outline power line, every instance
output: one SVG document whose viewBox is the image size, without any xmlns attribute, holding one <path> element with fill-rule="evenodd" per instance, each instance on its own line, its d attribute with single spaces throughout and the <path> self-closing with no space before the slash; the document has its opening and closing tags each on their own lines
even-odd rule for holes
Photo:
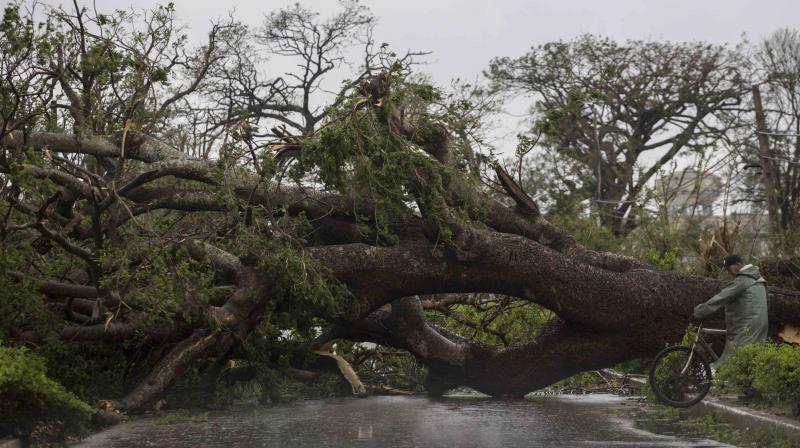
<svg viewBox="0 0 800 448">
<path fill-rule="evenodd" d="M 592 199 L 592 200 L 597 203 L 612 204 L 635 203 L 637 201 L 633 200 L 610 200 Z"/>
<path fill-rule="evenodd" d="M 780 161 L 795 165 L 800 165 L 800 158 L 788 157 L 781 157 L 771 156 L 759 155 L 760 158 L 772 160 Z"/>
<path fill-rule="evenodd" d="M 776 136 L 787 136 L 796 137 L 800 136 L 800 133 L 777 132 L 769 131 L 761 131 L 755 130 L 754 133 L 758 134 Z"/>
</svg>

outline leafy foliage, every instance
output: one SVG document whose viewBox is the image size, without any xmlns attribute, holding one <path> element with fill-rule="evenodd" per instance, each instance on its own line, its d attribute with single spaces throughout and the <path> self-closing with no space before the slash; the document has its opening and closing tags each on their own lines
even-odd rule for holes
<svg viewBox="0 0 800 448">
<path fill-rule="evenodd" d="M 33 325 L 44 322 L 51 324 L 46 318 L 47 314 L 45 310 L 43 298 L 40 294 L 36 293 L 36 284 L 30 279 L 25 279 L 21 282 L 15 281 L 10 274 L 18 270 L 31 254 L 30 247 L 20 246 L 13 247 L 4 244 L 0 246 L 0 288 L 4 291 L 0 306 L 0 341 L 11 336 L 8 332 L 12 328 L 12 324 L 19 325 Z"/>
<path fill-rule="evenodd" d="M 240 228 L 237 238 L 231 247 L 231 251 L 239 256 L 244 263 L 255 267 L 267 278 L 271 279 L 270 290 L 272 300 L 276 305 L 276 323 L 284 328 L 295 328 L 305 332 L 313 325 L 315 317 L 331 320 L 339 317 L 351 295 L 348 289 L 339 281 L 329 276 L 319 264 L 303 251 L 303 236 L 310 233 L 308 222 L 302 215 L 296 218 L 285 216 L 277 220 L 262 216 L 259 211 L 255 211 L 252 226 Z"/>
<path fill-rule="evenodd" d="M 673 248 L 667 251 L 661 253 L 656 249 L 652 248 L 648 250 L 647 255 L 648 261 L 666 270 L 675 270 L 678 262 L 678 248 Z"/>
<path fill-rule="evenodd" d="M 656 407 L 643 418 L 637 418 L 637 425 L 649 431 L 660 433 L 682 433 L 689 432 L 703 438 L 710 438 L 719 442 L 739 446 L 756 446 L 766 448 L 792 448 L 797 446 L 798 440 L 796 435 L 791 430 L 779 431 L 769 427 L 745 427 L 738 425 L 731 425 L 730 416 L 723 412 L 712 412 L 700 417 L 690 410 L 661 406 Z"/>
<path fill-rule="evenodd" d="M 22 16 L 16 3 L 7 7 L 0 28 L 0 139 L 12 131 L 68 133 L 79 146 L 100 135 L 118 148 L 140 150 L 132 140 L 149 134 L 198 159 L 217 158 L 212 172 L 175 174 L 187 160 L 137 161 L 135 151 L 119 158 L 61 151 L 4 148 L 0 162 L 3 225 L 0 249 L 0 338 L 37 342 L 36 355 L 26 349 L 2 349 L 0 392 L 9 394 L 27 374 L 38 379 L 19 391 L 34 409 L 8 425 L 23 431 L 55 425 L 64 433 L 80 430 L 88 415 L 84 401 L 123 396 L 190 331 L 219 335 L 232 330 L 207 316 L 225 305 L 235 287 L 228 275 L 190 257 L 180 245 L 188 239 L 208 242 L 228 252 L 265 280 L 269 299 L 247 324 L 248 331 L 222 359 L 197 359 L 177 382 L 185 390 L 216 382 L 227 358 L 255 371 L 248 391 L 274 403 L 288 396 L 328 396 L 344 392 L 341 379 L 328 375 L 305 388 L 285 375 L 289 368 L 316 367 L 317 358 L 308 352 L 323 328 L 343 317 L 354 297 L 305 252 L 321 216 L 308 217 L 287 205 L 261 200 L 262 187 L 294 181 L 299 191 L 311 184 L 353 200 L 351 210 L 335 210 L 377 245 L 396 244 L 407 227 L 415 234 L 421 217 L 426 237 L 447 244 L 465 223 L 480 225 L 481 210 L 466 210 L 468 201 L 449 188 L 458 181 L 475 182 L 492 157 L 479 152 L 488 145 L 483 114 L 497 110 L 495 91 L 460 82 L 450 94 L 408 72 L 408 63 L 384 49 L 367 55 L 364 69 L 345 82 L 327 108 L 317 108 L 312 93 L 323 91 L 320 80 L 342 64 L 341 47 L 349 47 L 370 31 L 375 18 L 358 1 L 346 1 L 341 13 L 326 21 L 299 4 L 268 15 L 259 37 L 241 23 L 214 25 L 206 46 L 189 50 L 171 4 L 140 12 L 91 13 L 76 4 L 76 12 L 46 7 L 42 25 Z M 609 124 L 610 108 L 625 108 L 615 98 L 628 82 L 656 79 L 669 104 L 707 104 L 692 91 L 669 85 L 675 80 L 701 85 L 705 81 L 687 61 L 693 56 L 713 58 L 725 52 L 714 46 L 631 43 L 621 46 L 603 39 L 582 38 L 570 44 L 553 44 L 538 48 L 526 63 L 543 54 L 567 68 L 591 58 L 592 45 L 601 50 L 599 78 L 583 89 L 561 72 L 544 75 L 568 81 L 564 103 L 537 104 L 535 131 L 566 171 L 558 174 L 559 194 L 551 194 L 555 208 L 548 218 L 594 250 L 615 250 L 627 241 L 595 223 L 608 209 L 587 218 L 582 205 L 602 176 L 595 199 L 622 200 L 635 174 L 636 145 L 650 136 L 610 132 L 600 143 L 587 143 L 596 107 L 607 127 L 627 131 L 637 124 L 654 127 L 652 102 L 660 98 L 643 90 L 629 99 L 637 113 Z M 554 314 L 529 302 L 509 297 L 495 297 L 477 304 L 456 304 L 431 319 L 437 324 L 486 345 L 528 343 Z M 373 383 L 419 391 L 425 369 L 407 354 L 342 341 L 336 349 Z M 70 298 L 42 295 L 28 276 L 92 286 L 98 297 L 76 311 Z M 257 42 L 274 55 L 300 61 L 300 73 L 265 79 L 258 74 Z M 59 332 L 94 327 L 106 335 L 118 323 L 132 324 L 136 332 L 119 340 L 63 341 Z M 443 138 L 441 124 L 451 129 L 453 164 L 437 163 L 429 149 Z M 646 253 L 652 261 L 670 270 L 678 265 L 680 253 L 669 245 Z M 247 201 L 229 185 L 243 178 L 254 180 Z M 299 156 L 285 177 L 285 160 L 272 155 L 273 147 Z M 623 59 L 629 56 L 655 74 L 644 78 Z M 214 203 L 210 210 L 188 200 L 196 195 Z M 677 57 L 676 67 L 657 65 L 663 55 Z M 523 152 L 537 145 L 540 139 L 524 136 Z M 369 85 L 373 79 L 387 84 L 381 96 Z M 78 184 L 64 185 L 53 173 L 69 176 Z M 734 83 L 737 70 L 733 69 L 719 84 Z M 127 186 L 151 175 L 157 177 L 126 190 Z M 398 115 L 413 132 L 396 124 Z"/>
<path fill-rule="evenodd" d="M 416 211 L 436 224 L 443 239 L 449 238 L 447 221 L 452 217 L 446 216 L 441 206 L 446 200 L 443 189 L 452 174 L 451 168 L 438 163 L 418 147 L 434 140 L 439 136 L 437 125 L 441 117 L 429 109 L 431 101 L 440 98 L 440 92 L 428 84 L 408 81 L 400 71 L 385 74 L 385 82 L 391 85 L 391 95 L 380 99 L 380 108 L 373 104 L 374 99 L 363 92 L 357 92 L 329 111 L 329 121 L 316 136 L 305 140 L 299 162 L 293 167 L 292 176 L 298 182 L 305 176 L 311 174 L 328 190 L 348 193 L 355 200 L 354 217 L 365 227 L 365 234 L 374 234 L 376 241 L 390 244 L 396 240 L 395 233 L 400 225 L 407 222 Z M 401 107 L 415 127 L 415 145 L 390 126 L 388 115 Z M 466 219 L 464 214 L 456 211 L 458 220 Z"/>
<path fill-rule="evenodd" d="M 440 310 L 429 313 L 429 317 L 432 322 L 448 330 L 474 341 L 492 345 L 502 345 L 506 346 L 527 343 L 535 339 L 547 322 L 555 315 L 551 312 L 534 303 L 507 297 L 498 296 L 472 304 L 460 304 L 451 306 L 444 311 Z"/>
<path fill-rule="evenodd" d="M 59 441 L 70 435 L 78 434 L 87 427 L 93 410 L 90 406 L 80 400 L 58 383 L 47 377 L 44 360 L 38 356 L 23 348 L 0 347 L 0 431 L 30 439 L 35 431 L 39 433 L 37 437 Z"/>
<path fill-rule="evenodd" d="M 542 143 L 538 148 L 542 173 L 549 173 L 546 192 L 554 202 L 573 195 L 580 201 L 593 198 L 602 223 L 618 232 L 624 231 L 625 216 L 648 182 L 662 166 L 683 151 L 697 151 L 723 137 L 728 127 L 725 119 L 730 108 L 737 104 L 742 90 L 747 64 L 738 50 L 702 43 L 682 43 L 630 40 L 622 43 L 600 36 L 584 35 L 569 41 L 549 42 L 532 48 L 529 52 L 517 58 L 502 57 L 492 60 L 487 75 L 498 89 L 511 93 L 524 93 L 536 95 L 530 113 L 535 122 L 530 137 Z M 639 170 L 637 163 L 647 151 L 663 150 L 656 163 Z"/>
<path fill-rule="evenodd" d="M 739 348 L 720 369 L 717 377 L 718 381 L 730 384 L 735 388 L 742 389 L 751 386 L 765 400 L 769 403 L 780 406 L 789 407 L 795 415 L 800 415 L 800 347 L 788 344 L 765 343 L 748 345 Z"/>
</svg>

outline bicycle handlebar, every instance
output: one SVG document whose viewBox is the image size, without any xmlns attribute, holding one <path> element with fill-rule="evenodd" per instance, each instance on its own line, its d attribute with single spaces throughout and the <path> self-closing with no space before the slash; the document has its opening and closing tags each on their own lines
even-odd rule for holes
<svg viewBox="0 0 800 448">
<path fill-rule="evenodd" d="M 711 334 L 724 334 L 728 333 L 726 329 L 718 329 L 704 328 L 702 324 L 702 321 L 698 321 L 697 327 L 698 333 Z"/>
</svg>

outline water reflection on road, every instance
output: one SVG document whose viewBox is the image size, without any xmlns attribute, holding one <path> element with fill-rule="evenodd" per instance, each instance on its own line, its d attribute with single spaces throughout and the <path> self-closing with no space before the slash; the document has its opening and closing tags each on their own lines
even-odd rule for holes
<svg viewBox="0 0 800 448">
<path fill-rule="evenodd" d="M 633 428 L 621 399 L 613 396 L 594 396 L 535 397 L 530 400 L 509 401 L 489 399 L 402 397 L 375 397 L 367 399 L 340 399 L 302 402 L 271 407 L 245 406 L 210 413 L 207 422 L 157 425 L 150 419 L 126 423 L 94 436 L 75 446 L 85 448 L 105 447 L 116 448 L 161 447 L 185 448 L 204 447 L 246 448 L 257 447 L 461 447 L 581 447 L 585 446 L 622 447 L 708 447 L 723 446 L 711 441 L 654 434 Z"/>
</svg>

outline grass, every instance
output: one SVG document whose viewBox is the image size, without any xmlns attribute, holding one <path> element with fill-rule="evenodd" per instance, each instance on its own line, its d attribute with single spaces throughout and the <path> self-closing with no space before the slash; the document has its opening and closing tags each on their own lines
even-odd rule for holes
<svg viewBox="0 0 800 448">
<path fill-rule="evenodd" d="M 720 442 L 742 447 L 777 448 L 795 448 L 800 447 L 800 435 L 793 436 L 784 431 L 764 428 L 752 428 L 729 424 L 717 411 L 712 411 L 705 415 L 699 417 L 690 415 L 686 410 L 673 408 L 660 405 L 651 405 L 645 417 L 636 420 L 637 425 L 649 431 L 660 433 L 683 433 L 702 438 L 709 438 Z"/>
<path fill-rule="evenodd" d="M 208 412 L 203 412 L 198 414 L 187 415 L 172 413 L 167 414 L 155 420 L 154 424 L 159 426 L 176 424 L 183 423 L 208 423 Z"/>
</svg>

